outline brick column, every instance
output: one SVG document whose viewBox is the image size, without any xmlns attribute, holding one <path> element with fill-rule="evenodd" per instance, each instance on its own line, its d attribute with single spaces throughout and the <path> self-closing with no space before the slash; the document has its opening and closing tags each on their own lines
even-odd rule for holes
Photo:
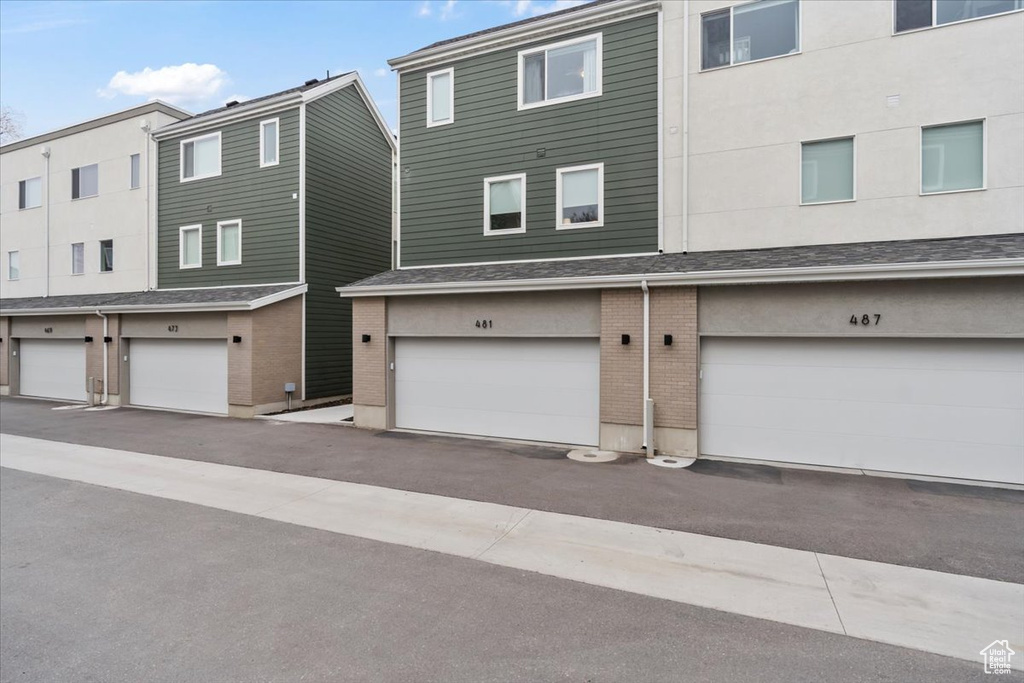
<svg viewBox="0 0 1024 683">
<path fill-rule="evenodd" d="M 354 298 L 352 308 L 353 388 L 354 422 L 356 426 L 374 429 L 387 429 L 387 347 L 386 324 L 386 300 L 382 297 Z M 361 341 L 364 334 L 370 334 L 370 342 Z"/>
<path fill-rule="evenodd" d="M 7 317 L 0 317 L 0 395 L 10 395 L 10 357 L 12 346 L 10 335 L 10 319 Z"/>
<path fill-rule="evenodd" d="M 253 401 L 252 355 L 253 349 L 253 314 L 247 311 L 229 312 L 227 316 L 227 338 L 224 343 L 228 345 L 228 392 L 229 414 L 236 417 L 251 417 Z M 241 336 L 241 342 L 236 344 L 231 342 L 232 336 Z M 240 405 L 245 408 L 235 408 Z"/>
<path fill-rule="evenodd" d="M 602 290 L 601 303 L 600 376 L 600 445 L 602 449 L 630 452 L 640 451 L 642 443 L 643 360 L 643 292 L 638 288 Z M 630 344 L 622 344 L 622 334 L 630 335 Z"/>
<path fill-rule="evenodd" d="M 655 448 L 657 452 L 695 457 L 697 453 L 698 356 L 697 289 L 693 287 L 657 287 L 650 290 L 651 301 L 650 324 L 650 393 L 655 405 Z M 664 339 L 667 334 L 672 335 L 672 344 L 667 346 Z"/>
</svg>

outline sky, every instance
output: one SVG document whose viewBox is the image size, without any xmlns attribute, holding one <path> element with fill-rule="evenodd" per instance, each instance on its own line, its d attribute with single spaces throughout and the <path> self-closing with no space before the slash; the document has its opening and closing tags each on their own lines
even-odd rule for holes
<svg viewBox="0 0 1024 683">
<path fill-rule="evenodd" d="M 357 69 L 387 121 L 394 128 L 396 121 L 395 76 L 386 62 L 437 41 L 580 4 L 584 0 L 408 0 L 311 2 L 230 0 L 225 2 L 174 0 L 169 2 L 0 0 L 0 104 L 16 112 L 25 138 L 156 99 L 164 100 L 194 113 L 294 87 L 310 79 Z"/>
</svg>

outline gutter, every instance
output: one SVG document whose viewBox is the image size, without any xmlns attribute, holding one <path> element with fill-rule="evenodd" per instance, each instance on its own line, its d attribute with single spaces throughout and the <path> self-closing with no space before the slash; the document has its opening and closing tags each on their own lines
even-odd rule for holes
<svg viewBox="0 0 1024 683">
<path fill-rule="evenodd" d="M 649 286 L 675 286 L 753 284 L 939 278 L 1013 276 L 1024 275 L 1024 258 L 841 266 L 821 266 L 797 268 L 751 269 L 664 273 L 639 273 L 622 275 L 509 280 L 426 283 L 391 285 L 344 286 L 336 288 L 342 298 L 385 296 L 404 296 L 453 293 L 486 293 L 616 288 L 637 287 L 645 279 Z"/>
</svg>

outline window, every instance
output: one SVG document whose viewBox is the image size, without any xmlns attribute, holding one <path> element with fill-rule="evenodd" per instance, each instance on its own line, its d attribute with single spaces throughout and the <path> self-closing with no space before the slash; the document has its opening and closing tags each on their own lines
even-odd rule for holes
<svg viewBox="0 0 1024 683">
<path fill-rule="evenodd" d="M 544 105 L 576 100 L 600 95 L 602 90 L 602 35 L 598 34 L 550 45 L 543 48 L 519 52 L 519 109 L 526 109 Z"/>
<path fill-rule="evenodd" d="M 77 199 L 90 197 L 98 195 L 98 164 L 90 165 L 72 169 L 72 199 Z"/>
<path fill-rule="evenodd" d="M 969 122 L 923 128 L 921 140 L 921 194 L 984 189 L 984 133 L 982 121 Z"/>
<path fill-rule="evenodd" d="M 241 263 L 241 220 L 236 220 L 217 222 L 217 266 L 236 265 Z"/>
<path fill-rule="evenodd" d="M 755 0 L 755 1 L 702 15 L 702 57 L 701 68 L 705 70 L 796 53 L 800 51 L 799 0 Z"/>
<path fill-rule="evenodd" d="M 113 259 L 114 255 L 113 250 L 113 240 L 102 240 L 99 242 L 100 252 L 100 273 L 112 272 L 114 268 L 113 263 L 114 263 Z"/>
<path fill-rule="evenodd" d="M 41 207 L 41 187 L 42 185 L 40 177 L 19 181 L 19 209 L 26 209 Z"/>
<path fill-rule="evenodd" d="M 200 268 L 202 264 L 201 225 L 192 225 L 179 228 L 179 269 Z"/>
<path fill-rule="evenodd" d="M 525 208 L 526 174 L 511 175 L 484 179 L 484 234 L 511 234 L 525 232 Z"/>
<path fill-rule="evenodd" d="M 846 138 L 802 143 L 801 174 L 801 204 L 811 204 L 850 201 L 854 199 L 854 139 Z"/>
<path fill-rule="evenodd" d="M 219 176 L 221 172 L 221 133 L 218 132 L 180 142 L 180 178 L 181 182 Z"/>
<path fill-rule="evenodd" d="M 604 220 L 603 199 L 603 163 L 560 169 L 556 170 L 556 183 L 557 229 L 565 229 L 601 226 Z"/>
<path fill-rule="evenodd" d="M 1024 0 L 894 0 L 894 29 L 896 33 L 985 17 L 1024 9 Z"/>
<path fill-rule="evenodd" d="M 279 161 L 279 119 L 275 118 L 260 123 L 260 167 L 276 166 Z"/>
<path fill-rule="evenodd" d="M 450 124 L 454 122 L 454 70 L 451 68 L 427 74 L 427 127 Z"/>
<path fill-rule="evenodd" d="M 20 253 L 17 251 L 8 252 L 8 280 L 18 280 L 20 277 Z"/>
<path fill-rule="evenodd" d="M 71 247 L 72 275 L 79 275 L 84 273 L 84 243 L 73 243 Z"/>
<path fill-rule="evenodd" d="M 130 189 L 137 189 L 140 187 L 141 175 L 141 163 L 139 154 L 134 154 L 130 156 Z"/>
</svg>

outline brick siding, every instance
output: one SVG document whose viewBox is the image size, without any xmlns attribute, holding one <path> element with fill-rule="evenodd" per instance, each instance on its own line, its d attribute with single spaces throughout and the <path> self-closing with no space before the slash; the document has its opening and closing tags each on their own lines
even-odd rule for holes
<svg viewBox="0 0 1024 683">
<path fill-rule="evenodd" d="M 386 348 L 386 301 L 384 297 L 354 298 L 352 309 L 353 325 L 352 329 L 353 339 L 353 404 L 367 406 L 386 406 L 387 367 Z M 371 341 L 366 343 L 362 342 L 362 334 L 371 334 Z"/>
</svg>

